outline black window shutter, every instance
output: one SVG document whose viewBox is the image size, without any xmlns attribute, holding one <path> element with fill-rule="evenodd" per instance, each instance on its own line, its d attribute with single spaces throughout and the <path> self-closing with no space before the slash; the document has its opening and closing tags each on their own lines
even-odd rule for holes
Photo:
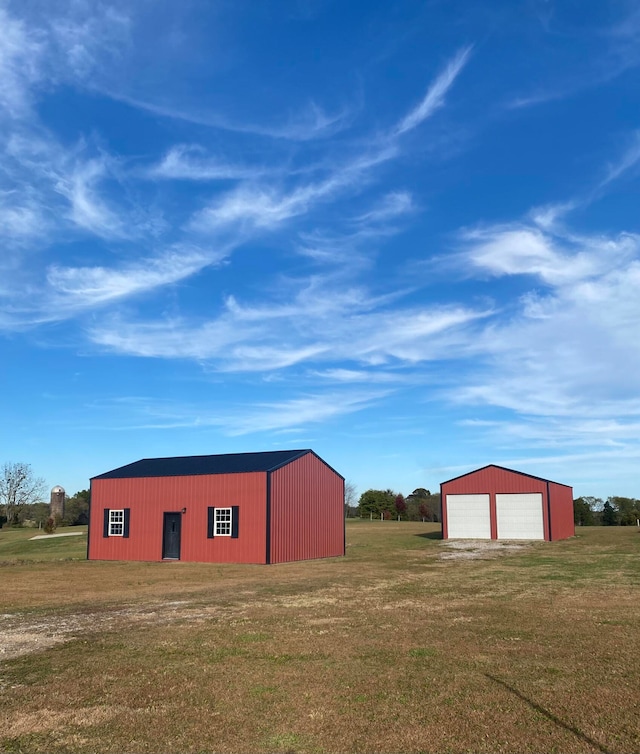
<svg viewBox="0 0 640 754">
<path fill-rule="evenodd" d="M 232 512 L 231 534 L 231 538 L 238 538 L 239 534 L 239 506 L 232 506 L 231 510 Z"/>
<path fill-rule="evenodd" d="M 214 538 L 214 507 L 208 507 L 208 529 L 207 538 Z"/>
<path fill-rule="evenodd" d="M 109 509 L 104 509 L 103 528 L 103 537 L 108 537 L 109 535 L 109 513 L 110 513 Z"/>
<path fill-rule="evenodd" d="M 128 538 L 129 536 L 130 512 L 130 508 L 125 508 L 124 511 L 123 535 L 123 537 Z"/>
</svg>

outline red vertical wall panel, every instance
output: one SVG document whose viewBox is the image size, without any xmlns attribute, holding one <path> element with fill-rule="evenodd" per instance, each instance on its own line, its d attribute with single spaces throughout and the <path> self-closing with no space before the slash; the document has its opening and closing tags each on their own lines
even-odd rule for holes
<svg viewBox="0 0 640 754">
<path fill-rule="evenodd" d="M 571 487 L 552 482 L 550 482 L 549 487 L 552 539 L 562 539 L 576 535 L 575 534 L 573 496 L 573 491 Z"/>
<path fill-rule="evenodd" d="M 515 471 L 495 466 L 489 466 L 441 484 L 442 517 L 443 521 L 443 538 L 448 538 L 446 495 L 463 494 L 490 494 L 491 538 L 497 538 L 496 510 L 495 494 L 526 493 L 542 493 L 544 534 L 545 540 L 554 540 L 563 539 L 574 535 L 573 514 L 573 492 L 571 487 L 534 477 Z M 551 510 L 551 520 L 549 520 L 549 510 Z"/>
<path fill-rule="evenodd" d="M 308 453 L 283 467 L 271 473 L 271 537 L 270 542 L 271 562 L 276 563 L 344 555 L 344 479 L 312 453 Z"/>
<path fill-rule="evenodd" d="M 228 474 L 138 478 L 93 479 L 91 489 L 91 512 L 88 559 L 162 561 L 163 512 L 178 512 L 186 508 L 181 520 L 181 560 L 199 562 L 266 563 L 266 474 L 262 472 Z M 239 505 L 239 536 L 236 540 L 229 537 L 207 538 L 207 507 L 229 507 Z M 103 537 L 103 513 L 105 508 L 112 509 L 130 508 L 130 537 Z"/>
</svg>

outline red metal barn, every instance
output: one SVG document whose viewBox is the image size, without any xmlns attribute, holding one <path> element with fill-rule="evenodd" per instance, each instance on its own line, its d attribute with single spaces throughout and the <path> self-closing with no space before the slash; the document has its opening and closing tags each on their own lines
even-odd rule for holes
<svg viewBox="0 0 640 754">
<path fill-rule="evenodd" d="M 447 481 L 441 484 L 443 539 L 498 539 L 557 540 L 574 536 L 573 491 L 571 487 L 520 472 L 494 465 L 490 465 Z"/>
<path fill-rule="evenodd" d="M 144 459 L 92 478 L 88 552 L 88 559 L 95 560 L 189 561 L 268 564 L 345 555 L 344 509 L 344 478 L 312 451 L 306 449 L 285 451 L 148 459 Z"/>
</svg>

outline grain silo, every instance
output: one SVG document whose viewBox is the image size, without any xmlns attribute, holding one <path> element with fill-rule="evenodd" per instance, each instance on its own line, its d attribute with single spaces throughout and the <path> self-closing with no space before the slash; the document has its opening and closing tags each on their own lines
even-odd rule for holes
<svg viewBox="0 0 640 754">
<path fill-rule="evenodd" d="M 52 518 L 60 520 L 64 517 L 65 491 L 63 487 L 57 485 L 52 488 L 50 495 L 50 515 Z"/>
</svg>

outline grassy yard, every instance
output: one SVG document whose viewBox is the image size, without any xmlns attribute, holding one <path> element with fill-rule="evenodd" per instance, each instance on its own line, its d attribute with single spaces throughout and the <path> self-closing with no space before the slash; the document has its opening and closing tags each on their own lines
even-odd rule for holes
<svg viewBox="0 0 640 754">
<path fill-rule="evenodd" d="M 56 560 L 74 560 L 86 558 L 87 542 L 86 526 L 81 527 L 59 527 L 54 534 L 70 534 L 74 536 L 46 536 L 42 530 L 34 528 L 16 528 L 4 529 L 0 531 L 0 566 L 13 565 L 22 561 L 31 564 L 36 561 L 42 562 Z M 43 536 L 47 539 L 32 539 Z"/>
<path fill-rule="evenodd" d="M 534 544 L 512 551 L 451 550 L 433 524 L 355 521 L 347 524 L 347 558 L 264 567 L 170 563 L 105 563 L 84 561 L 85 536 L 28 542 L 36 532 L 0 531 L 0 752 L 597 752 L 640 752 L 640 659 L 638 648 L 640 617 L 640 534 L 636 528 L 580 528 L 576 538 L 563 542 Z"/>
</svg>

